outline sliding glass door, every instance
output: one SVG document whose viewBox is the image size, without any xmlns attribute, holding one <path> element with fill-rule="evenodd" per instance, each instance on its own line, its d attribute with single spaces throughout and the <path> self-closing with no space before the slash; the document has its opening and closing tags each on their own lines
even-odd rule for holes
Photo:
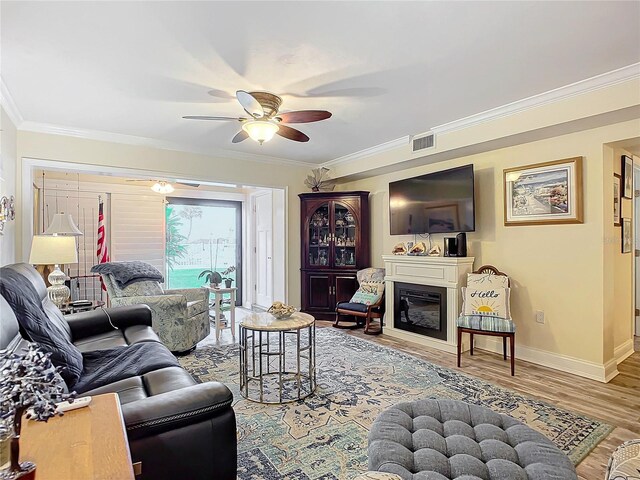
<svg viewBox="0 0 640 480">
<path fill-rule="evenodd" d="M 207 271 L 218 272 L 223 279 L 221 287 L 225 285 L 225 280 L 237 289 L 236 304 L 242 305 L 242 202 L 232 201 L 192 199 L 168 197 L 165 213 L 166 217 L 166 260 L 167 284 L 169 288 L 189 288 L 200 287 L 207 283 L 205 274 L 200 278 L 201 273 Z"/>
</svg>

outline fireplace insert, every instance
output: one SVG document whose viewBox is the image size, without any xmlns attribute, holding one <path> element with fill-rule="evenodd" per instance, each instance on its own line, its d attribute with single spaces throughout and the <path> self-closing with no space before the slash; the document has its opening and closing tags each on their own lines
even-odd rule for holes
<svg viewBox="0 0 640 480">
<path fill-rule="evenodd" d="M 394 328 L 404 330 L 447 341 L 447 289 L 443 287 L 438 287 L 415 284 L 401 283 L 394 283 Z"/>
</svg>

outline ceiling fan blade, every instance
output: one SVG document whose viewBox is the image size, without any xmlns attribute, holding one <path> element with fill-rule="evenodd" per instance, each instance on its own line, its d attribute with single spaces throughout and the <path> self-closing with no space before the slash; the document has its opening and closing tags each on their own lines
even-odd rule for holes
<svg viewBox="0 0 640 480">
<path fill-rule="evenodd" d="M 247 92 L 242 90 L 237 90 L 236 95 L 237 99 L 247 113 L 251 115 L 252 117 L 259 118 L 264 116 L 264 110 L 262 106 L 257 99 Z"/>
<path fill-rule="evenodd" d="M 204 120 L 220 120 L 227 121 L 225 120 L 243 121 L 247 118 L 229 117 L 207 116 L 184 116 L 181 118 L 185 119 Z"/>
<path fill-rule="evenodd" d="M 174 183 L 190 187 L 197 188 L 201 185 L 200 184 L 187 182 L 176 181 Z"/>
<path fill-rule="evenodd" d="M 288 139 L 299 142 L 309 142 L 309 137 L 305 134 L 298 130 L 288 126 L 280 124 L 279 129 L 276 133 L 281 136 Z"/>
<path fill-rule="evenodd" d="M 306 123 L 315 122 L 330 118 L 332 115 L 330 112 L 321 110 L 305 110 L 301 111 L 297 111 L 281 113 L 276 116 L 281 119 L 282 122 L 287 123 Z"/>
<path fill-rule="evenodd" d="M 243 141 L 248 138 L 248 135 L 246 131 L 242 130 L 241 130 L 233 137 L 232 142 L 233 143 L 239 143 Z"/>
</svg>

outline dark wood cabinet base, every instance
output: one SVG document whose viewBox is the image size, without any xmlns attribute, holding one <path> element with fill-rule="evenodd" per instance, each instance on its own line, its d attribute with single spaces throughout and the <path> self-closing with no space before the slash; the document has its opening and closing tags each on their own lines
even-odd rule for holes
<svg viewBox="0 0 640 480">
<path fill-rule="evenodd" d="M 310 310 L 303 310 L 302 309 L 303 313 L 307 313 L 313 316 L 317 320 L 321 321 L 325 321 L 333 323 L 334 322 L 336 318 L 336 314 L 335 313 L 327 312 L 321 312 Z"/>
</svg>

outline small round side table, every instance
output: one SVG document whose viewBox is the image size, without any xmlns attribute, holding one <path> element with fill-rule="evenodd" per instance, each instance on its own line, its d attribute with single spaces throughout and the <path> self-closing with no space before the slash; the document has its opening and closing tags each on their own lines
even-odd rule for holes
<svg viewBox="0 0 640 480">
<path fill-rule="evenodd" d="M 298 311 L 287 319 L 278 319 L 269 313 L 253 313 L 243 318 L 240 324 L 240 393 L 245 399 L 266 404 L 279 404 L 297 401 L 306 398 L 316 390 L 315 340 L 315 320 L 313 316 Z"/>
</svg>

